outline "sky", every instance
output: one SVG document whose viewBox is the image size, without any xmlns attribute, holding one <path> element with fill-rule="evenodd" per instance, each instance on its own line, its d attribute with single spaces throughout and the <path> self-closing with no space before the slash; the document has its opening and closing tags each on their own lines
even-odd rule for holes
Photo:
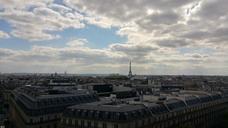
<svg viewBox="0 0 228 128">
<path fill-rule="evenodd" d="M 83 74 L 93 73 L 98 74 L 107 74 L 112 73 L 127 74 L 130 59 L 132 62 L 132 70 L 133 74 L 172 75 L 228 75 L 228 1 L 226 0 L 0 0 L 0 72 L 5 73 L 52 73 L 57 72 L 61 73 L 66 72 L 70 73 Z"/>
</svg>

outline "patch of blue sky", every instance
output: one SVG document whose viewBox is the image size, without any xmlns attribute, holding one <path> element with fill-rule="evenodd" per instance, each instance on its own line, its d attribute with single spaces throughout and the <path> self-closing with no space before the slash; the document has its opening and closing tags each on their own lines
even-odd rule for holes
<svg viewBox="0 0 228 128">
<path fill-rule="evenodd" d="M 63 4 L 63 0 L 54 0 L 54 3 L 57 4 Z"/>
<path fill-rule="evenodd" d="M 91 48 L 95 48 L 100 49 L 108 47 L 110 44 L 117 43 L 122 43 L 127 41 L 127 37 L 122 37 L 115 33 L 118 31 L 118 28 L 113 27 L 109 28 L 103 28 L 93 25 L 86 25 L 85 28 L 77 29 L 72 28 L 64 29 L 63 31 L 49 32 L 51 34 L 56 35 L 60 35 L 60 38 L 51 40 L 39 41 L 30 41 L 11 36 L 10 38 L 6 39 L 0 39 L 0 48 L 6 48 L 18 50 L 29 50 L 34 45 L 57 47 L 62 48 L 60 47 L 65 47 L 67 42 L 76 39 L 85 39 L 89 42 L 86 45 Z M 0 26 L 1 26 L 0 30 L 9 33 L 12 31 L 10 24 L 2 20 L 0 20 Z"/>
<path fill-rule="evenodd" d="M 4 39 L 6 38 L 1 38 L 0 41 L 0 48 L 4 48 L 18 50 L 26 50 L 30 49 L 31 45 L 32 44 L 30 44 L 25 40 L 17 38 L 11 36 L 10 38 Z M 12 28 L 9 23 L 3 20 L 0 20 L 0 30 L 5 32 L 9 34 L 12 30 Z"/>
<path fill-rule="evenodd" d="M 17 50 L 29 50 L 31 48 L 32 44 L 29 43 L 25 40 L 13 37 L 5 39 L 0 39 L 0 48 L 3 48 Z"/>
<path fill-rule="evenodd" d="M 0 30 L 8 33 L 12 30 L 12 28 L 9 23 L 4 20 L 1 20 L 0 18 Z"/>
<path fill-rule="evenodd" d="M 127 41 L 127 38 L 122 36 L 117 35 L 116 33 L 118 30 L 119 29 L 114 27 L 108 28 L 103 28 L 93 25 L 86 25 L 86 27 L 85 28 L 77 29 L 69 28 L 63 31 L 57 32 L 52 33 L 55 34 L 59 35 L 65 39 L 62 40 L 68 40 L 68 41 L 76 39 L 86 39 L 88 42 L 87 46 L 91 48 L 97 48 L 99 49 L 108 47 L 110 44 L 117 43 L 123 43 Z"/>
</svg>

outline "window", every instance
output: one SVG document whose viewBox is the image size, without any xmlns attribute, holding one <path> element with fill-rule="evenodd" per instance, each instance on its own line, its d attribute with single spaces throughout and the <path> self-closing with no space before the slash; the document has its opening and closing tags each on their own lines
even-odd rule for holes
<svg viewBox="0 0 228 128">
<path fill-rule="evenodd" d="M 88 121 L 87 124 L 88 127 L 91 128 L 91 121 Z"/>
<path fill-rule="evenodd" d="M 59 116 L 55 115 L 55 119 L 59 118 L 57 117 Z"/>
<path fill-rule="evenodd" d="M 146 125 L 145 124 L 145 121 L 143 119 L 142 121 L 142 126 Z"/>
<path fill-rule="evenodd" d="M 85 123 L 84 120 L 81 120 L 81 128 L 84 128 L 85 127 Z"/>
<path fill-rule="evenodd" d="M 72 119 L 69 119 L 69 123 L 68 121 L 69 125 L 72 125 Z"/>
<path fill-rule="evenodd" d="M 33 123 L 33 119 L 30 119 L 30 123 Z"/>
<path fill-rule="evenodd" d="M 105 123 L 104 122 L 102 126 L 104 126 L 101 128 L 107 128 L 107 124 Z"/>
<path fill-rule="evenodd" d="M 67 124 L 67 119 L 65 117 L 63 120 L 63 124 Z"/>
<path fill-rule="evenodd" d="M 78 120 L 75 120 L 75 125 L 77 128 L 78 124 Z"/>
<path fill-rule="evenodd" d="M 43 117 L 40 117 L 40 122 L 43 122 Z"/>
<path fill-rule="evenodd" d="M 139 127 L 138 126 L 138 121 L 135 121 L 135 128 Z"/>
<path fill-rule="evenodd" d="M 57 124 L 55 123 L 53 127 L 56 128 L 57 128 Z"/>
<path fill-rule="evenodd" d="M 94 122 L 94 128 L 98 128 L 98 123 L 96 122 Z"/>
<path fill-rule="evenodd" d="M 118 124 L 114 124 L 114 128 L 118 128 Z"/>
</svg>

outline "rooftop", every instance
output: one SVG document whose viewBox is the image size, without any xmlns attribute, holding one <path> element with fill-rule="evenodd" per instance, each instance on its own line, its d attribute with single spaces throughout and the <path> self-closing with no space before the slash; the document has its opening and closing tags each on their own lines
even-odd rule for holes
<svg viewBox="0 0 228 128">
<path fill-rule="evenodd" d="M 109 101 L 102 102 L 104 101 L 97 102 L 78 105 L 72 106 L 68 108 L 67 109 L 63 115 L 68 116 L 76 118 L 86 118 L 100 120 L 100 119 L 104 120 L 113 121 L 124 121 L 137 119 L 146 116 L 154 116 L 163 113 L 178 111 L 187 107 L 190 106 L 198 105 L 203 103 L 208 102 L 222 98 L 220 94 L 216 93 L 212 93 L 210 94 L 206 93 L 194 92 L 182 92 L 178 94 L 180 95 L 167 94 L 165 99 L 160 99 L 161 96 L 152 96 L 154 95 L 143 96 L 147 98 L 145 99 L 143 98 L 139 101 L 133 101 L 135 100 L 129 101 Z"/>
<path fill-rule="evenodd" d="M 65 87 L 59 88 L 61 87 L 55 88 L 44 87 L 34 86 L 25 86 L 16 89 L 12 92 L 12 96 L 17 104 L 26 112 L 29 114 L 35 114 L 48 113 L 59 112 L 63 111 L 66 107 L 78 104 L 91 102 L 98 101 L 98 98 L 96 94 L 90 91 L 84 90 L 79 90 L 75 88 L 69 87 Z"/>
</svg>

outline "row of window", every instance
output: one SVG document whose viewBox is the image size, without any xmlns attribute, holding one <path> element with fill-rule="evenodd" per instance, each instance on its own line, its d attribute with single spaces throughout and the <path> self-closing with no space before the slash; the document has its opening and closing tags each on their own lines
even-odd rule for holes
<svg viewBox="0 0 228 128">
<path fill-rule="evenodd" d="M 117 123 L 115 124 L 106 123 L 102 122 L 104 123 L 94 121 L 78 120 L 74 120 L 69 118 L 67 119 L 62 119 L 61 122 L 65 127 L 65 125 L 69 126 L 73 126 L 83 128 L 111 128 L 109 127 L 114 128 L 119 128 L 119 125 Z"/>
<path fill-rule="evenodd" d="M 40 117 L 39 120 L 35 120 L 31 118 L 29 123 L 31 124 L 35 123 L 39 123 L 46 122 L 53 120 L 58 120 L 60 117 L 57 115 L 53 115 L 55 116 L 47 116 L 46 118 Z"/>
</svg>

